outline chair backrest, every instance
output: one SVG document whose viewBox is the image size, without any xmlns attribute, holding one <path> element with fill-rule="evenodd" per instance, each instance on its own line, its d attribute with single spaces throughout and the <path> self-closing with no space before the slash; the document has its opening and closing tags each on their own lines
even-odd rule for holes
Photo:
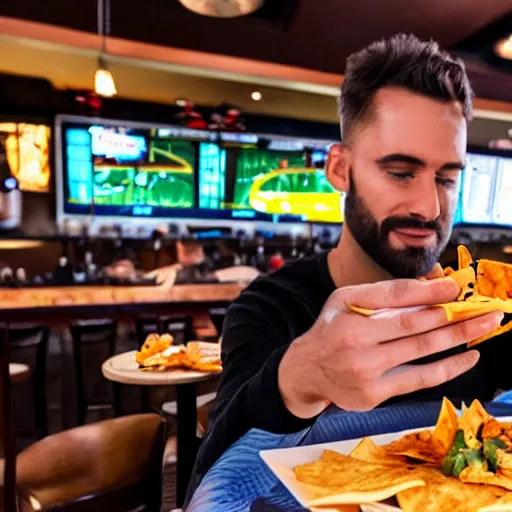
<svg viewBox="0 0 512 512">
<path fill-rule="evenodd" d="M 35 324 L 9 324 L 8 333 L 10 356 L 10 361 L 27 365 L 30 369 L 30 386 L 26 384 L 19 384 L 13 387 L 13 399 L 15 414 L 16 433 L 29 434 L 38 438 L 44 437 L 48 433 L 47 416 L 46 387 L 46 378 L 47 360 L 50 331 L 48 327 Z"/>
<path fill-rule="evenodd" d="M 77 404 L 80 410 L 81 417 L 85 414 L 84 410 L 89 403 L 112 403 L 112 385 L 104 377 L 101 371 L 101 366 L 104 361 L 114 355 L 116 348 L 117 322 L 109 319 L 98 319 L 89 321 L 84 321 L 73 323 L 70 328 L 73 340 L 73 355 L 75 370 L 75 376 L 77 388 Z M 84 417 L 79 423 L 84 423 Z"/>
<path fill-rule="evenodd" d="M 43 511 L 78 512 L 88 510 L 123 512 L 138 510 L 159 511 L 161 500 L 161 480 L 163 457 L 166 439 L 166 422 L 159 414 L 141 414 L 107 420 L 54 434 L 30 446 L 19 455 L 17 461 L 17 486 L 38 501 Z"/>
<path fill-rule="evenodd" d="M 180 317 L 172 316 L 160 320 L 159 330 L 160 334 L 170 333 L 173 336 L 175 345 L 185 344 L 194 339 L 194 332 L 191 317 L 181 316 Z"/>
<path fill-rule="evenodd" d="M 41 326 L 30 324 L 11 324 L 8 328 L 8 336 L 10 348 L 11 361 L 26 364 L 35 372 L 39 373 L 43 378 L 46 367 L 46 361 L 50 331 L 48 327 Z"/>
</svg>

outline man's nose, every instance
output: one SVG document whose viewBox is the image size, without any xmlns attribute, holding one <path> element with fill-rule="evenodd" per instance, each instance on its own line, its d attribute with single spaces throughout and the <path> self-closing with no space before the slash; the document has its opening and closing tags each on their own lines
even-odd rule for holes
<svg viewBox="0 0 512 512">
<path fill-rule="evenodd" d="M 431 221 L 438 218 L 440 214 L 440 204 L 437 185 L 435 180 L 421 180 L 416 185 L 414 192 L 414 197 L 410 198 L 409 212 L 411 216 L 418 217 L 425 221 Z"/>
</svg>

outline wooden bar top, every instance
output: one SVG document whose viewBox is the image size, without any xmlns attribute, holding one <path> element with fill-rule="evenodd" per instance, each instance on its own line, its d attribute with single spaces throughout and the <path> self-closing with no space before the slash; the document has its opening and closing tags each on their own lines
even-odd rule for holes
<svg viewBox="0 0 512 512">
<path fill-rule="evenodd" d="M 55 308 L 75 306 L 114 306 L 159 303 L 210 303 L 233 302 L 247 285 L 243 283 L 216 283 L 214 284 L 188 284 L 168 286 L 164 284 L 157 286 L 82 286 L 5 289 L 0 290 L 0 310 L 18 310 L 36 308 Z"/>
</svg>

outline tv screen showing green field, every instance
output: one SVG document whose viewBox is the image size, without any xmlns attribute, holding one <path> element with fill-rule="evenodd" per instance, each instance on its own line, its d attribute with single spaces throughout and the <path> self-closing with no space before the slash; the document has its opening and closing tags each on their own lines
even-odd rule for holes
<svg viewBox="0 0 512 512">
<path fill-rule="evenodd" d="M 115 206 L 134 205 L 143 205 L 173 208 L 189 208 L 193 206 L 194 196 L 193 170 L 195 155 L 194 146 L 188 141 L 165 141 L 153 140 L 150 144 L 147 152 L 142 159 L 135 161 L 114 161 L 101 155 L 95 156 L 94 165 L 94 189 L 95 203 L 99 205 L 111 205 Z"/>
<path fill-rule="evenodd" d="M 62 158 L 57 159 L 58 190 L 62 197 L 57 206 L 67 215 L 82 215 L 112 217 L 198 218 L 204 219 L 273 222 L 342 222 L 342 206 L 339 193 L 332 188 L 325 176 L 324 167 L 328 152 L 329 144 L 286 137 L 267 137 L 246 133 L 220 133 L 174 126 L 153 127 L 136 123 L 107 120 L 90 122 L 86 119 L 73 117 L 63 123 L 58 139 L 62 141 Z"/>
<path fill-rule="evenodd" d="M 240 150 L 237 159 L 233 208 L 248 209 L 275 215 L 299 217 L 302 221 L 325 222 L 342 222 L 343 218 L 340 194 L 328 182 L 323 168 L 326 156 L 325 152 L 279 151 L 249 148 Z"/>
<path fill-rule="evenodd" d="M 123 215 L 123 207 L 130 208 L 130 213 L 141 214 L 154 214 L 154 208 L 192 208 L 194 204 L 194 167 L 196 156 L 196 147 L 189 141 L 152 138 L 146 133 L 117 128 L 98 126 L 91 126 L 87 128 L 76 127 L 66 130 L 67 172 L 67 181 L 68 203 L 79 205 L 94 205 L 95 210 L 102 214 L 102 207 L 110 208 L 116 207 L 116 211 Z"/>
</svg>

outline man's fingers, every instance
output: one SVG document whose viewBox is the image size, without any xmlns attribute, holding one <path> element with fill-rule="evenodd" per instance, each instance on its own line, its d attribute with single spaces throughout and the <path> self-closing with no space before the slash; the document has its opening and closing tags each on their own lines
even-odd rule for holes
<svg viewBox="0 0 512 512">
<path fill-rule="evenodd" d="M 472 350 L 443 359 L 433 363 L 421 365 L 406 365 L 396 368 L 386 376 L 382 378 L 379 388 L 383 395 L 383 401 L 389 398 L 414 392 L 423 389 L 436 387 L 457 377 L 465 373 L 475 366 L 479 358 L 479 352 Z"/>
<path fill-rule="evenodd" d="M 384 310 L 374 315 L 367 317 L 357 314 L 351 314 L 344 318 L 344 338 L 348 345 L 357 348 L 379 344 L 386 344 L 391 341 L 396 344 L 395 340 L 403 339 L 403 344 L 397 346 L 396 356 L 405 358 L 392 366 L 397 366 L 404 362 L 410 361 L 428 354 L 442 351 L 445 345 L 450 348 L 464 342 L 468 342 L 492 331 L 498 327 L 503 317 L 503 313 L 499 312 L 488 314 L 482 313 L 471 322 L 455 324 L 446 331 L 440 330 L 450 324 L 443 309 L 439 307 L 423 307 L 419 308 L 407 308 Z M 410 353 L 420 353 L 417 357 L 409 357 Z M 416 337 L 415 342 L 410 338 Z M 439 332 L 442 336 L 438 340 Z"/>
<path fill-rule="evenodd" d="M 451 278 L 430 280 L 398 279 L 364 285 L 341 288 L 333 292 L 332 299 L 340 310 L 347 310 L 349 305 L 374 310 L 392 308 L 402 308 L 443 303 L 455 300 L 460 291 L 457 283 Z"/>
<path fill-rule="evenodd" d="M 345 321 L 345 336 L 350 338 L 350 345 L 361 346 L 368 346 L 405 338 L 424 333 L 446 326 L 449 322 L 443 309 L 438 307 L 423 307 L 421 308 L 405 308 L 385 311 L 368 317 L 353 313 Z"/>
<path fill-rule="evenodd" d="M 504 314 L 494 312 L 469 320 L 455 324 L 448 325 L 441 328 L 406 338 L 394 341 L 381 345 L 386 363 L 386 368 L 393 368 L 401 365 L 433 354 L 442 352 L 468 342 L 495 330 L 500 324 Z"/>
</svg>

